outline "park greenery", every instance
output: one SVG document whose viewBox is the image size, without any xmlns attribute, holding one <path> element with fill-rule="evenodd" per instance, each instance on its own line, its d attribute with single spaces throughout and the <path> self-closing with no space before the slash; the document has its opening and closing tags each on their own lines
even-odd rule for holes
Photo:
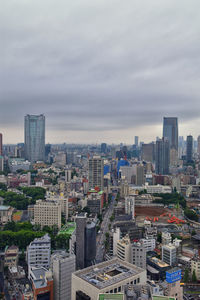
<svg viewBox="0 0 200 300">
<path fill-rule="evenodd" d="M 3 202 L 4 204 L 5 205 L 9 205 L 19 210 L 26 210 L 28 206 L 28 205 L 35 204 L 37 199 L 44 199 L 45 195 L 45 189 L 44 189 L 40 187 L 21 187 L 23 188 L 19 188 L 19 191 L 22 193 L 10 192 L 12 191 L 7 191 L 4 189 L 0 189 L 0 198 L 1 196 L 4 200 Z"/>
<path fill-rule="evenodd" d="M 51 227 L 45 225 L 42 229 L 39 225 L 33 225 L 29 222 L 20 222 L 16 223 L 12 221 L 12 222 L 7 223 L 4 227 L 2 231 L 0 231 L 0 249 L 3 250 L 7 245 L 9 246 L 14 245 L 18 246 L 21 250 L 26 248 L 30 243 L 32 241 L 36 238 L 37 238 L 44 236 L 47 232 L 51 238 L 51 245 L 52 249 L 66 249 L 66 251 L 69 247 L 69 237 L 64 234 L 58 234 L 58 229 L 56 225 Z"/>
<path fill-rule="evenodd" d="M 174 204 L 176 205 L 180 205 L 183 207 L 181 208 L 186 208 L 186 201 L 184 197 L 180 194 L 176 192 L 172 192 L 174 193 L 157 193 L 152 195 L 157 198 L 152 202 L 157 203 L 158 203 L 166 205 Z"/>
</svg>

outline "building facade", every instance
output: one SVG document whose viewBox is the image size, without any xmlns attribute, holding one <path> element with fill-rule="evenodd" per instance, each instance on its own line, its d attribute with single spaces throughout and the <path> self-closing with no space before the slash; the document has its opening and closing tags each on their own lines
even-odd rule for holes
<svg viewBox="0 0 200 300">
<path fill-rule="evenodd" d="M 49 269 L 50 265 L 51 244 L 51 240 L 47 233 L 46 235 L 42 236 L 44 237 L 34 239 L 27 248 L 27 260 L 29 272 L 29 278 L 30 276 L 30 268 L 33 267 L 43 267 L 47 269 Z"/>
<path fill-rule="evenodd" d="M 163 245 L 162 248 L 162 261 L 163 261 L 171 266 L 174 266 L 176 263 L 176 247 L 171 244 L 167 245 Z"/>
<path fill-rule="evenodd" d="M 59 227 L 57 228 L 61 228 L 61 205 L 59 202 L 51 200 L 37 200 L 35 205 L 34 206 L 34 223 L 42 226 L 51 226 L 55 225 Z"/>
</svg>

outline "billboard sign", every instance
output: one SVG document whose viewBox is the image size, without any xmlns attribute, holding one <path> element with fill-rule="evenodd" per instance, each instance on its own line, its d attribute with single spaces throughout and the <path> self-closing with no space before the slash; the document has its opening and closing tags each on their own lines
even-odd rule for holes
<svg viewBox="0 0 200 300">
<path fill-rule="evenodd" d="M 172 272 L 166 272 L 166 281 L 169 283 L 173 283 L 177 281 L 180 281 L 182 276 L 181 275 L 181 269 L 179 269 L 175 271 L 171 273 Z"/>
</svg>

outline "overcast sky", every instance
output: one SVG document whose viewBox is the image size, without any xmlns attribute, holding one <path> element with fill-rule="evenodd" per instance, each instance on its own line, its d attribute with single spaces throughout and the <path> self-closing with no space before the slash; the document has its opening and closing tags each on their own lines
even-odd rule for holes
<svg viewBox="0 0 200 300">
<path fill-rule="evenodd" d="M 195 137 L 200 133 L 200 0 L 194 0 L 56 0 L 2 0 L 0 11 L 0 132 L 4 132 L 4 143 L 23 142 L 23 133 L 24 115 L 45 113 L 46 119 L 46 142 L 86 143 L 91 142 L 98 143 L 104 141 L 109 143 L 116 142 L 133 143 L 134 135 L 139 135 L 142 141 L 149 142 L 162 134 L 162 116 L 177 116 L 179 120 L 179 134 L 185 136 L 192 133 Z"/>
</svg>

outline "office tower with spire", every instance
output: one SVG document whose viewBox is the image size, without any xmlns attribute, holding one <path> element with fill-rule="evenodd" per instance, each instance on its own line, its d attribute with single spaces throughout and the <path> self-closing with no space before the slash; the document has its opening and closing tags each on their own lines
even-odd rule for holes
<svg viewBox="0 0 200 300">
<path fill-rule="evenodd" d="M 30 162 L 43 161 L 45 160 L 45 116 L 41 114 L 42 115 L 26 115 L 25 118 L 24 130 L 25 140 L 25 152 L 26 160 L 27 158 Z"/>
<path fill-rule="evenodd" d="M 178 159 L 178 118 L 176 117 L 164 117 L 163 120 L 163 137 L 168 139 L 170 147 L 170 165 L 172 166 L 177 165 Z"/>
</svg>

